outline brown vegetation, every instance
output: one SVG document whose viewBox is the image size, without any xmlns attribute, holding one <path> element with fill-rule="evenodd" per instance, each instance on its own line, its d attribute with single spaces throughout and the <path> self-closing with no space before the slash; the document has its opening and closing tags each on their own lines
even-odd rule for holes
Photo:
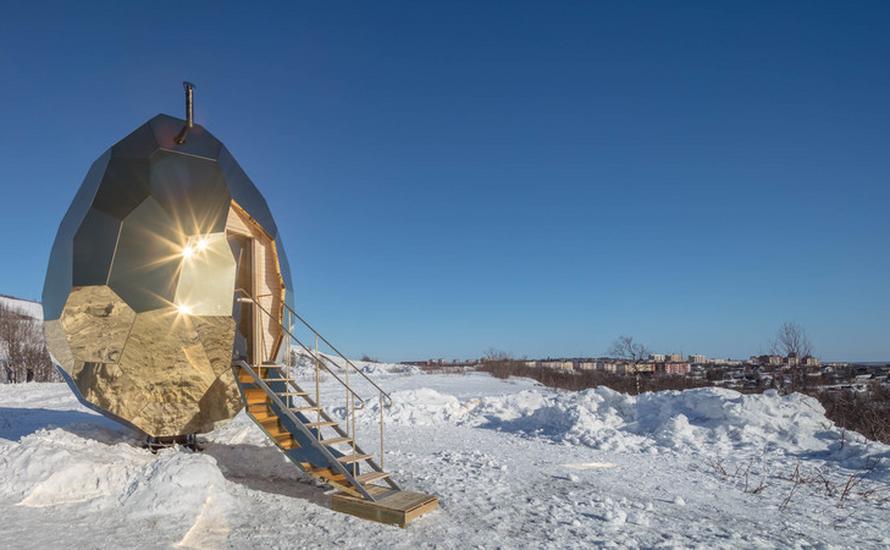
<svg viewBox="0 0 890 550">
<path fill-rule="evenodd" d="M 58 381 L 57 375 L 52 365 L 46 346 L 40 322 L 24 315 L 5 303 L 0 303 L 0 372 L 0 381 L 12 383 L 29 382 Z"/>
<path fill-rule="evenodd" d="M 638 377 L 621 375 L 604 371 L 569 371 L 526 366 L 524 361 L 514 359 L 504 352 L 488 352 L 479 369 L 495 377 L 505 379 L 511 376 L 528 377 L 550 387 L 575 391 L 604 386 L 617 391 L 633 395 L 643 392 L 667 390 L 679 390 L 707 386 L 707 383 L 679 376 L 642 376 Z"/>
<path fill-rule="evenodd" d="M 826 416 L 841 428 L 857 432 L 872 440 L 890 444 L 890 388 L 874 383 L 864 392 L 856 392 L 851 390 L 831 391 L 812 391 L 806 392 L 818 399 L 826 411 Z"/>
</svg>

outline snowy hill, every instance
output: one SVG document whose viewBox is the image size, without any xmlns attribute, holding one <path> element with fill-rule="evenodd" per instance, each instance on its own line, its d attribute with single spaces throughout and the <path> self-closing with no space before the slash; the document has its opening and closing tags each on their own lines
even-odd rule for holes
<svg viewBox="0 0 890 550">
<path fill-rule="evenodd" d="M 43 312 L 42 305 L 38 302 L 33 301 L 0 294 L 0 304 L 4 304 L 11 309 L 31 318 L 39 320 L 43 320 Z"/>
<path fill-rule="evenodd" d="M 816 401 L 800 395 L 741 395 L 730 390 L 706 389 L 627 396 L 603 388 L 577 393 L 554 392 L 525 379 L 498 380 L 483 374 L 389 375 L 383 381 L 396 403 L 386 410 L 387 466 L 406 487 L 440 495 L 442 509 L 402 530 L 331 512 L 322 491 L 303 478 L 243 415 L 207 436 L 206 451 L 198 453 L 170 449 L 154 455 L 138 446 L 131 433 L 79 406 L 63 384 L 0 385 L 0 518 L 0 538 L 19 547 L 65 546 L 146 548 L 277 547 L 459 548 L 686 547 L 886 547 L 890 542 L 890 448 L 834 428 Z M 377 404 L 371 401 L 359 427 L 359 438 L 375 449 Z M 343 393 L 334 384 L 324 384 L 322 402 L 335 408 Z"/>
</svg>

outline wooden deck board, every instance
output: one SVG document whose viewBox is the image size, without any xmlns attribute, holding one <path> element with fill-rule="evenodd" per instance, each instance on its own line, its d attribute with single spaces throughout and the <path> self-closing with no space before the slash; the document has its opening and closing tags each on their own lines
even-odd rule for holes
<svg viewBox="0 0 890 550">
<path fill-rule="evenodd" d="M 434 510 L 438 507 L 438 498 L 434 496 L 410 491 L 397 491 L 374 502 L 339 493 L 332 496 L 331 504 L 333 510 L 354 515 L 363 519 L 398 525 L 404 527 L 418 517 Z M 368 491 L 373 495 L 384 494 L 393 491 L 387 487 L 367 486 Z"/>
</svg>

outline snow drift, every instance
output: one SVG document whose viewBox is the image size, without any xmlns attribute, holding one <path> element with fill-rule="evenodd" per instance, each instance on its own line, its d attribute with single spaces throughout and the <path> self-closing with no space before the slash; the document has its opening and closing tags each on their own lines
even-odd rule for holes
<svg viewBox="0 0 890 550">
<path fill-rule="evenodd" d="M 199 508 L 212 497 L 220 510 L 230 505 L 224 478 L 214 459 L 206 454 L 182 453 L 174 449 L 165 450 L 155 455 L 145 450 L 123 442 L 111 445 L 84 438 L 59 428 L 39 431 L 21 438 L 19 442 L 0 445 L 0 495 L 3 499 L 28 507 L 42 507 L 83 502 L 91 509 L 109 509 L 122 507 L 137 515 L 182 517 Z"/>
<path fill-rule="evenodd" d="M 656 453 L 675 452 L 725 455 L 731 453 L 747 454 L 758 453 L 792 455 L 805 459 L 830 460 L 851 468 L 863 468 L 866 464 L 890 460 L 890 447 L 837 428 L 825 415 L 823 407 L 816 399 L 798 393 L 782 396 L 774 391 L 751 395 L 720 388 L 710 388 L 649 393 L 632 396 L 602 387 L 573 393 L 529 390 L 513 394 L 462 401 L 453 396 L 427 388 L 394 392 L 392 406 L 383 410 L 387 422 L 406 425 L 429 425 L 443 422 L 475 426 L 547 439 L 560 444 L 581 445 L 606 451 Z M 370 403 L 370 414 L 363 415 L 367 422 L 375 421 L 379 413 L 379 402 Z"/>
<path fill-rule="evenodd" d="M 388 363 L 369 361 L 351 360 L 354 365 L 362 372 L 372 378 L 379 376 L 396 375 L 412 375 L 421 373 L 421 369 L 415 366 L 395 363 Z M 314 375 L 315 364 L 313 357 L 299 348 L 294 352 L 295 364 L 292 371 L 299 376 L 305 377 Z M 319 352 L 319 354 L 341 369 L 336 375 L 343 376 L 342 370 L 348 365 L 343 359 L 337 356 Z"/>
</svg>

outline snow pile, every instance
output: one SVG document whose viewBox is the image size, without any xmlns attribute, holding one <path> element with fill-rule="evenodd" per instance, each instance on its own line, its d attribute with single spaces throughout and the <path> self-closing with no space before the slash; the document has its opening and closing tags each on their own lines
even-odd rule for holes
<svg viewBox="0 0 890 550">
<path fill-rule="evenodd" d="M 411 365 L 355 360 L 351 360 L 352 364 L 369 377 L 395 375 L 414 375 L 423 372 L 418 367 Z M 296 364 L 292 371 L 297 375 L 303 377 L 313 376 L 315 369 L 315 359 L 309 354 L 302 350 L 293 352 Z M 328 362 L 340 368 L 334 372 L 339 376 L 343 376 L 343 369 L 349 365 L 340 357 L 319 352 Z"/>
<path fill-rule="evenodd" d="M 353 361 L 358 368 L 364 373 L 370 376 L 391 375 L 412 375 L 421 373 L 421 369 L 412 365 L 357 361 Z"/>
<path fill-rule="evenodd" d="M 823 407 L 814 398 L 797 393 L 783 397 L 774 391 L 751 395 L 744 395 L 732 390 L 716 388 L 656 392 L 632 396 L 602 387 L 575 393 L 561 393 L 542 397 L 541 406 L 528 411 L 529 396 L 524 399 L 525 411 L 509 404 L 516 401 L 517 395 L 485 399 L 474 413 L 483 425 L 501 430 L 542 436 L 557 442 L 583 445 L 604 450 L 658 452 L 664 449 L 687 453 L 756 451 L 839 461 L 851 467 L 861 468 L 867 459 L 890 458 L 890 447 L 846 434 L 825 417 Z"/>
<path fill-rule="evenodd" d="M 84 438 L 62 429 L 38 430 L 14 442 L 0 439 L 0 499 L 26 507 L 43 507 L 77 503 L 92 510 L 124 509 L 135 516 L 168 516 L 188 522 L 194 511 L 212 500 L 216 512 L 223 513 L 233 506 L 225 481 L 214 459 L 206 454 L 184 453 L 171 448 L 156 454 L 123 442 L 111 445 Z"/>
<path fill-rule="evenodd" d="M 420 426 L 447 423 L 475 426 L 548 439 L 558 443 L 585 446 L 606 451 L 655 453 L 672 452 L 701 454 L 768 453 L 834 461 L 852 468 L 862 468 L 867 461 L 886 458 L 890 463 L 890 447 L 842 431 L 826 418 L 822 406 L 813 398 L 800 394 L 782 396 L 773 390 L 751 396 L 721 388 L 707 388 L 682 391 L 665 391 L 632 396 L 603 387 L 572 393 L 528 390 L 502 396 L 486 397 L 462 401 L 452 395 L 425 388 L 394 392 L 392 405 L 383 409 L 386 423 Z M 379 419 L 379 402 L 373 399 L 361 417 L 367 424 Z"/>
<path fill-rule="evenodd" d="M 458 423 L 465 419 L 470 411 L 475 405 L 474 401 L 463 403 L 457 397 L 428 388 L 419 389 L 398 391 L 391 394 L 392 404 L 386 404 L 383 411 L 385 423 L 390 424 L 417 426 L 427 426 L 445 422 L 452 423 Z M 380 415 L 380 401 L 378 398 L 369 399 L 366 408 L 361 415 L 362 423 L 374 423 L 379 421 Z M 342 418 L 344 412 L 342 407 L 333 411 Z"/>
<path fill-rule="evenodd" d="M 4 305 L 13 311 L 36 320 L 43 320 L 43 312 L 42 305 L 38 302 L 5 295 L 0 295 L 0 304 Z"/>
</svg>

